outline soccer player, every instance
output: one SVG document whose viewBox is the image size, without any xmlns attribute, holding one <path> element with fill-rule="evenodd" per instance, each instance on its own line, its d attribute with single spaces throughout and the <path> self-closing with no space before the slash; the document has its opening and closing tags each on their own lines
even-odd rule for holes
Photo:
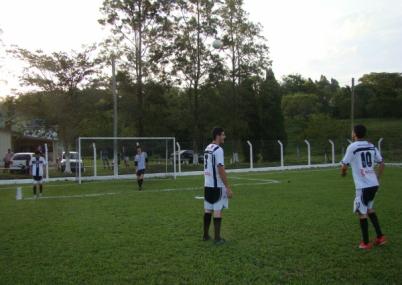
<svg viewBox="0 0 402 285">
<path fill-rule="evenodd" d="M 31 175 L 33 176 L 33 194 L 37 199 L 42 196 L 43 188 L 43 183 L 44 167 L 46 163 L 45 159 L 41 156 L 40 150 L 36 150 L 35 152 L 35 156 L 33 156 L 29 163 Z M 37 187 L 39 184 L 39 196 L 37 192 Z"/>
<path fill-rule="evenodd" d="M 223 128 L 215 127 L 212 132 L 212 142 L 206 148 L 204 154 L 204 231 L 203 240 L 205 241 L 210 240 L 209 231 L 212 215 L 213 214 L 215 237 L 214 235 L 215 244 L 221 244 L 226 241 L 220 235 L 221 230 L 222 214 L 223 209 L 228 207 L 228 198 L 232 197 L 233 193 L 228 183 L 224 163 L 224 151 L 220 145 L 224 143 L 225 135 Z"/>
<path fill-rule="evenodd" d="M 140 146 L 137 146 L 137 154 L 135 157 L 134 162 L 135 160 L 136 173 L 138 186 L 140 192 L 142 189 L 142 188 L 144 177 L 146 166 L 147 160 L 148 162 L 147 155 L 144 151 L 143 153 L 142 150 Z"/>
<path fill-rule="evenodd" d="M 374 199 L 379 187 L 379 178 L 382 174 L 384 169 L 384 164 L 383 159 L 377 148 L 372 144 L 365 140 L 366 130 L 365 126 L 361 125 L 355 125 L 353 132 L 353 138 L 354 142 L 349 145 L 345 155 L 341 162 L 341 175 L 345 177 L 349 164 L 352 168 L 352 172 L 356 190 L 356 196 L 354 202 L 354 212 L 358 213 L 362 235 L 362 240 L 359 245 L 359 249 L 370 250 L 373 244 L 369 243 L 368 224 L 368 216 L 375 229 L 377 236 L 374 242 L 375 245 L 384 245 L 387 241 L 381 230 L 378 218 L 373 208 Z M 379 165 L 377 173 L 375 172 L 374 167 L 375 163 Z"/>
</svg>

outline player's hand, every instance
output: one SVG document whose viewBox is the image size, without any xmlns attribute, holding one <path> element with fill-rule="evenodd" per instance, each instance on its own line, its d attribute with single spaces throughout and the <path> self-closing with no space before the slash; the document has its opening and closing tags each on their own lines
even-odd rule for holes
<svg viewBox="0 0 402 285">
<path fill-rule="evenodd" d="M 230 187 L 226 187 L 226 190 L 228 198 L 232 198 L 233 197 L 233 193 Z"/>
</svg>

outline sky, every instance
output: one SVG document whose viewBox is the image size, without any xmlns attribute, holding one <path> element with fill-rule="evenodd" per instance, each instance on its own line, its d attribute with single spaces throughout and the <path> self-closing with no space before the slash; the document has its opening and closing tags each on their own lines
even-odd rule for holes
<svg viewBox="0 0 402 285">
<path fill-rule="evenodd" d="M 329 78 L 335 78 L 343 85 L 350 84 L 352 77 L 358 78 L 368 72 L 402 72 L 402 0 L 396 0 L 245 0 L 245 10 L 250 14 L 250 20 L 261 23 L 263 27 L 263 34 L 267 38 L 274 71 L 279 81 L 284 75 L 297 73 L 316 80 L 323 74 Z M 62 50 L 67 51 L 81 48 L 83 44 L 90 44 L 104 40 L 108 33 L 96 22 L 100 17 L 99 9 L 103 0 L 17 0 L 0 0 L 0 78 L 0 96 L 14 94 L 19 90 L 23 90 L 18 79 L 22 71 L 22 65 L 5 54 L 4 50 L 14 45 L 32 50 L 39 49 L 49 52 Z"/>
</svg>

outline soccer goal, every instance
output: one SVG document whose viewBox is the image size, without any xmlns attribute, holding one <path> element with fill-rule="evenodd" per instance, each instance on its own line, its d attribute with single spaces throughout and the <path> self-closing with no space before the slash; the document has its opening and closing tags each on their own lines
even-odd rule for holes
<svg viewBox="0 0 402 285">
<path fill-rule="evenodd" d="M 77 143 L 77 160 L 72 162 L 72 168 L 74 166 L 78 184 L 85 180 L 126 179 L 135 177 L 135 172 L 136 168 L 134 159 L 140 146 L 141 151 L 146 153 L 147 160 L 146 167 L 146 176 L 151 177 L 171 177 L 176 178 L 176 160 L 175 149 L 176 141 L 174 137 L 79 137 Z"/>
</svg>

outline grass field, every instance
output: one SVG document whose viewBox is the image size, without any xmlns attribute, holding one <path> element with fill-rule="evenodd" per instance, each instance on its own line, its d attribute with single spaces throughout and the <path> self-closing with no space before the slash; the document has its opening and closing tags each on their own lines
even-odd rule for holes
<svg viewBox="0 0 402 285">
<path fill-rule="evenodd" d="M 138 193 L 134 181 L 89 182 L 82 185 L 62 183 L 45 185 L 45 198 L 33 201 L 30 187 L 24 185 L 23 190 L 25 200 L 15 201 L 15 187 L 0 187 L 0 284 L 289 284 L 402 284 L 402 191 L 401 168 L 387 168 L 376 201 L 380 221 L 390 243 L 366 253 L 357 249 L 360 233 L 357 219 L 352 213 L 352 204 L 354 193 L 351 177 L 341 178 L 336 169 L 259 173 L 229 174 L 235 195 L 230 204 L 230 209 L 225 212 L 222 227 L 222 234 L 228 241 L 225 245 L 216 246 L 211 242 L 202 242 L 202 201 L 194 198 L 202 195 L 202 177 L 182 177 L 175 181 L 169 179 L 151 180 L 145 181 L 145 191 Z M 370 224 L 370 238 L 374 238 L 374 231 Z"/>
</svg>

